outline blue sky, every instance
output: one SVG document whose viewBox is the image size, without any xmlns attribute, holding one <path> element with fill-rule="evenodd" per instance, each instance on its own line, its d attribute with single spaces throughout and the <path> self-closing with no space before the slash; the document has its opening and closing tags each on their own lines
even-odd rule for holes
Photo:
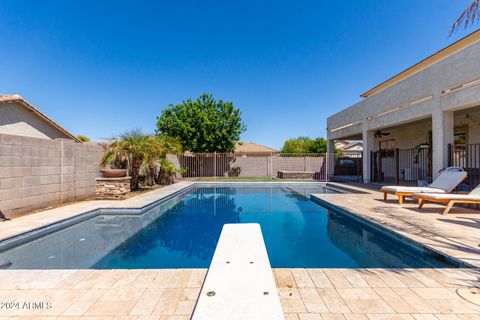
<svg viewBox="0 0 480 320">
<path fill-rule="evenodd" d="M 471 0 L 419 0 L 379 1 L 375 0 L 237 1 L 47 1 L 0 0 L 0 93 L 18 93 L 74 134 L 83 133 L 95 140 L 114 135 L 128 128 L 141 128 L 147 132 L 153 132 L 157 116 L 168 105 L 206 92 L 235 104 L 241 111 L 248 128 L 241 139 L 280 148 L 285 139 L 302 135 L 311 137 L 325 136 L 326 117 L 360 100 L 359 94 L 469 33 L 474 28 L 448 36 L 449 27 Z"/>
</svg>

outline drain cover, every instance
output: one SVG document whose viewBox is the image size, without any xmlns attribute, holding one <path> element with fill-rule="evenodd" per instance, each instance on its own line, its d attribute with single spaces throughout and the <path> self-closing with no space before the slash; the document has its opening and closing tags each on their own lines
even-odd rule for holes
<svg viewBox="0 0 480 320">
<path fill-rule="evenodd" d="M 459 288 L 461 289 L 457 289 L 457 294 L 464 299 L 474 304 L 479 305 L 480 305 L 480 288 Z"/>
</svg>

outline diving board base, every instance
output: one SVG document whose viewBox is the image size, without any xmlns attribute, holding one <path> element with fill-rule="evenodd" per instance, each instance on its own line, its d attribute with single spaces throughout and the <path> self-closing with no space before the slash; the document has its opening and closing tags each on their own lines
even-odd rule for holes
<svg viewBox="0 0 480 320">
<path fill-rule="evenodd" d="M 260 227 L 258 224 L 224 224 L 215 252 L 192 317 L 193 320 L 247 320 L 285 320 Z"/>
</svg>

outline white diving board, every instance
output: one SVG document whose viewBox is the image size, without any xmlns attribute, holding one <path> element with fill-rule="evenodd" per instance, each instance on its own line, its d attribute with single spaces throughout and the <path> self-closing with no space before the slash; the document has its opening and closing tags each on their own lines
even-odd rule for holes
<svg viewBox="0 0 480 320">
<path fill-rule="evenodd" d="M 283 313 L 263 238 L 259 224 L 225 224 L 223 228 L 209 269 L 191 320 L 273 320 L 284 320 Z"/>
</svg>

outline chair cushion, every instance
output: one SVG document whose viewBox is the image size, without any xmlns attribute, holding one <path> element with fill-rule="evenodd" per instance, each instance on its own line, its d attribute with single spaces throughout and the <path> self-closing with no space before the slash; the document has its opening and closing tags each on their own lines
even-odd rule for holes
<svg viewBox="0 0 480 320">
<path fill-rule="evenodd" d="M 473 195 L 467 194 L 445 194 L 425 193 L 416 193 L 412 196 L 420 196 L 423 198 L 429 198 L 437 200 L 476 200 L 480 201 L 480 196 Z"/>
<path fill-rule="evenodd" d="M 418 187 L 398 186 L 385 186 L 380 189 L 391 192 L 412 193 L 426 193 L 424 192 L 433 193 L 446 193 L 446 191 L 442 189 L 433 188 L 429 187 Z"/>
<path fill-rule="evenodd" d="M 445 170 L 431 183 L 429 187 L 444 190 L 448 193 L 452 192 L 462 181 L 466 178 L 467 174 L 465 171 Z"/>
</svg>

